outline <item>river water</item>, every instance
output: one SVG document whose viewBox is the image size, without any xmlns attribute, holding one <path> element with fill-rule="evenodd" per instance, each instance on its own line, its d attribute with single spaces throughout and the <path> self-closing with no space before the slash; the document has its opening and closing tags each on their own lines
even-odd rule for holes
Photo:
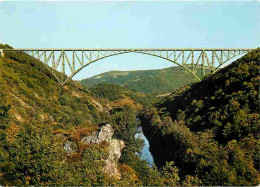
<svg viewBox="0 0 260 187">
<path fill-rule="evenodd" d="M 152 156 L 150 151 L 149 148 L 150 147 L 149 142 L 143 133 L 141 125 L 139 128 L 138 126 L 138 132 L 135 136 L 135 138 L 139 138 L 143 140 L 144 140 L 144 145 L 142 149 L 141 154 L 137 153 L 135 154 L 139 155 L 139 156 L 142 160 L 146 160 L 147 161 L 149 166 L 151 167 L 153 164 L 154 163 L 153 156 Z"/>
</svg>

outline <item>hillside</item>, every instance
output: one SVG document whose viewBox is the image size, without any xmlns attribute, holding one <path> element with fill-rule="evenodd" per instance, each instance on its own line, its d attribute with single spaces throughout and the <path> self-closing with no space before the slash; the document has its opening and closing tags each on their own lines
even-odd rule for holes
<svg viewBox="0 0 260 187">
<path fill-rule="evenodd" d="M 88 148 L 80 141 L 82 137 L 87 136 L 98 129 L 98 125 L 106 118 L 110 115 L 105 104 L 101 99 L 93 97 L 90 92 L 81 85 L 72 81 L 63 87 L 60 86 L 49 71 L 42 63 L 26 54 L 18 53 L 10 53 L 4 58 L 0 57 L 0 125 L 1 129 L 0 134 L 0 166 L 1 170 L 0 175 L 0 185 L 49 185 L 53 184 L 58 185 L 76 185 L 83 184 L 88 185 L 102 183 L 96 177 L 107 177 L 103 169 L 104 160 L 100 160 L 96 165 L 91 165 L 94 161 L 92 157 L 87 155 L 95 155 L 96 158 L 102 158 L 108 146 L 88 145 Z M 68 153 L 64 146 L 73 145 L 75 150 L 72 155 Z M 85 168 L 89 168 L 88 174 L 84 173 Z M 11 47 L 6 45 L 0 45 L 0 48 L 5 47 Z"/>
<path fill-rule="evenodd" d="M 182 67 L 171 67 L 169 68 L 153 70 L 126 71 L 112 71 L 100 74 L 93 77 L 81 80 L 81 83 L 89 87 L 101 83 L 108 83 L 120 85 L 123 87 L 136 92 L 148 93 L 157 94 L 163 94 L 175 91 L 178 88 L 188 84 L 196 81 L 194 77 L 190 74 L 185 72 Z M 197 75 L 201 78 L 201 73 L 198 71 Z"/>
<path fill-rule="evenodd" d="M 142 186 L 213 185 L 259 185 L 259 141 L 258 137 L 259 121 L 259 63 L 260 49 L 252 52 L 220 71 L 215 75 L 204 78 L 201 82 L 181 88 L 157 104 L 155 108 L 148 107 L 140 117 L 144 131 L 149 140 L 156 165 L 150 168 L 146 162 L 138 157 L 136 153 L 141 151 L 142 141 L 134 138 L 139 125 L 136 119 L 144 105 L 148 105 L 153 98 L 149 98 L 146 94 L 130 91 L 123 87 L 106 83 L 100 84 L 87 88 L 77 82 L 70 81 L 62 88 L 43 64 L 31 56 L 20 53 L 14 53 L 6 54 L 5 58 L 0 57 L 0 185 L 30 185 L 117 186 Z M 0 44 L 0 48 L 11 46 Z"/>
<path fill-rule="evenodd" d="M 99 122 L 102 118 L 102 112 L 93 102 L 94 98 L 91 96 L 90 92 L 78 83 L 70 81 L 66 86 L 62 87 L 58 84 L 54 77 L 46 67 L 41 63 L 28 55 L 19 53 L 14 53 L 10 54 L 6 54 L 6 58 L 0 58 L 0 68 L 1 72 L 0 77 L 0 94 L 7 105 L 11 105 L 10 113 L 16 123 L 29 123 L 28 119 L 33 118 L 44 123 L 46 122 L 50 122 L 58 127 L 67 123 L 67 129 L 70 123 L 71 124 L 83 125 L 88 123 L 91 125 Z"/>
<path fill-rule="evenodd" d="M 108 186 L 175 185 L 179 184 L 178 170 L 173 164 L 169 164 L 161 170 L 155 167 L 149 168 L 148 164 L 137 156 L 135 152 L 140 152 L 142 148 L 142 140 L 133 138 L 137 132 L 138 124 L 136 120 L 136 115 L 142 106 L 130 97 L 145 97 L 118 87 L 109 85 L 104 87 L 98 85 L 89 90 L 75 81 L 69 81 L 64 87 L 60 86 L 46 67 L 40 62 L 29 55 L 17 52 L 17 53 L 6 53 L 4 58 L 0 57 L 0 169 L 0 184 L 12 186 L 25 185 L 34 185 L 38 186 L 47 185 L 84 186 Z M 0 44 L 0 48 L 10 48 L 10 46 Z"/>
<path fill-rule="evenodd" d="M 200 82 L 181 88 L 157 104 L 155 108 L 147 108 L 142 116 L 142 123 L 151 146 L 151 150 L 155 160 L 158 165 L 164 165 L 165 161 L 174 161 L 179 169 L 181 178 L 188 175 L 190 176 L 189 180 L 195 184 L 210 185 L 226 185 L 230 186 L 251 185 L 258 185 L 260 181 L 259 169 L 260 151 L 259 131 L 260 127 L 259 104 L 259 94 L 260 48 L 249 53 L 218 72 L 214 75 L 206 77 Z"/>
</svg>

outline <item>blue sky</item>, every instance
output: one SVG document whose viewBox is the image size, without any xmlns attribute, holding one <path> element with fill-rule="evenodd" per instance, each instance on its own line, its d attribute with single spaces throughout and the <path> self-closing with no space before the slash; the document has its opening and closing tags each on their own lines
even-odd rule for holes
<svg viewBox="0 0 260 187">
<path fill-rule="evenodd" d="M 217 48 L 221 47 L 230 48 L 254 48 L 259 47 L 260 41 L 260 3 L 256 1 L 252 1 L 248 2 L 244 1 L 228 2 L 224 1 L 198 1 L 192 2 L 170 1 L 85 1 L 72 2 L 51 1 L 0 1 L 0 43 L 6 43 L 11 45 L 16 48 L 164 48 L 166 47 L 171 48 L 194 47 L 199 48 L 206 47 Z M 92 64 L 76 75 L 73 79 L 80 79 L 108 71 L 113 70 L 130 70 L 153 69 L 162 68 L 172 66 L 170 62 L 149 56 L 137 54 L 126 54 L 105 59 Z"/>
</svg>

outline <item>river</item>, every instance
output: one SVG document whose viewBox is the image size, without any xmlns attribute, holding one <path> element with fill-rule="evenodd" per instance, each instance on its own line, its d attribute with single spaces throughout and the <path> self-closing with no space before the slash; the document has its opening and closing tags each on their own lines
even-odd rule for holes
<svg viewBox="0 0 260 187">
<path fill-rule="evenodd" d="M 144 145 L 142 149 L 141 154 L 137 153 L 135 154 L 139 155 L 139 156 L 142 160 L 146 160 L 147 161 L 149 166 L 152 167 L 153 163 L 154 163 L 153 156 L 152 156 L 150 151 L 149 148 L 150 147 L 149 142 L 143 133 L 141 125 L 139 128 L 138 126 L 138 132 L 135 136 L 135 138 L 139 138 L 143 140 L 144 140 Z"/>
</svg>

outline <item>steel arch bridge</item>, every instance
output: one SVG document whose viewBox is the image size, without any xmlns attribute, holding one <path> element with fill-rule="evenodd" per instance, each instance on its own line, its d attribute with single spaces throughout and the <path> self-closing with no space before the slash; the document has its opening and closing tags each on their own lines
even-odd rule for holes
<svg viewBox="0 0 260 187">
<path fill-rule="evenodd" d="M 34 57 L 42 62 L 53 74 L 59 83 L 63 85 L 75 75 L 84 68 L 89 65 L 97 61 L 109 57 L 129 53 L 136 53 L 148 55 L 156 57 L 167 60 L 171 62 L 176 65 L 183 67 L 188 73 L 190 73 L 196 77 L 196 79 L 200 81 L 200 78 L 196 74 L 197 69 L 200 68 L 202 69 L 202 75 L 205 76 L 205 68 L 210 68 L 211 72 L 214 73 L 224 64 L 231 59 L 240 55 L 245 54 L 249 52 L 254 49 L 246 48 L 181 48 L 154 48 L 126 49 L 59 49 L 35 49 L 0 49 L 1 55 L 3 58 L 5 55 L 5 53 L 14 52 L 20 52 L 25 53 Z"/>
</svg>

